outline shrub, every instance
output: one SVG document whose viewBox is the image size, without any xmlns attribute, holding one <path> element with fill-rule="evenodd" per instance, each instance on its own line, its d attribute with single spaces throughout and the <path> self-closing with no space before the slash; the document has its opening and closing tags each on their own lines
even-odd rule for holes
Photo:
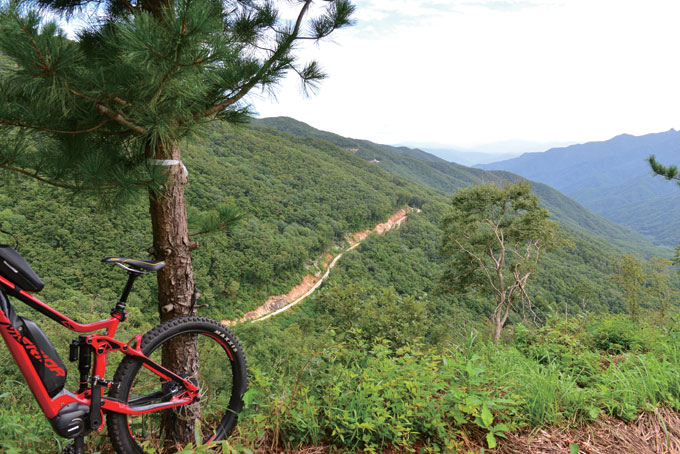
<svg viewBox="0 0 680 454">
<path fill-rule="evenodd" d="M 317 359 L 310 360 L 306 372 L 301 370 L 293 384 L 286 384 L 255 371 L 247 400 L 257 414 L 250 417 L 262 433 L 272 433 L 272 443 L 294 448 L 306 444 L 331 444 L 344 449 L 377 452 L 389 447 L 410 451 L 419 441 L 429 450 L 454 452 L 460 443 L 459 433 L 467 425 L 475 425 L 485 430 L 490 448 L 495 446 L 497 436 L 510 429 L 503 421 L 513 402 L 499 397 L 501 392 L 486 382 L 485 369 L 478 355 L 467 358 L 457 351 L 444 356 L 424 352 L 417 347 L 406 347 L 395 350 L 387 340 L 368 343 L 353 335 L 344 342 L 337 344 Z"/>
<path fill-rule="evenodd" d="M 596 349 L 603 352 L 611 354 L 619 354 L 627 352 L 647 352 L 653 350 L 661 339 L 659 330 L 655 330 L 645 323 L 640 321 L 634 322 L 628 316 L 620 315 L 614 316 L 610 315 L 595 319 L 587 325 L 588 335 L 588 342 Z"/>
<path fill-rule="evenodd" d="M 519 325 L 516 330 L 516 348 L 527 357 L 543 365 L 557 364 L 563 373 L 567 373 L 573 377 L 578 386 L 583 387 L 592 385 L 595 377 L 599 371 L 598 363 L 600 356 L 596 353 L 589 350 L 587 345 L 582 342 L 581 324 L 577 320 L 570 323 L 555 320 L 551 320 L 544 326 L 532 331 L 523 325 Z"/>
<path fill-rule="evenodd" d="M 414 343 L 425 335 L 428 325 L 428 313 L 425 302 L 410 296 L 399 295 L 394 289 L 388 288 L 377 291 L 367 283 L 362 282 L 343 285 L 329 285 L 319 297 L 320 306 L 325 313 L 332 318 L 334 327 L 345 332 L 351 332 L 369 343 L 378 338 L 387 339 L 397 348 Z"/>
</svg>

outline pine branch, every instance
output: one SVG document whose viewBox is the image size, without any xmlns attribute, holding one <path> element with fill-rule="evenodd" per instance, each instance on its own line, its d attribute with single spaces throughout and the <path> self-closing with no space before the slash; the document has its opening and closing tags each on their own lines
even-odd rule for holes
<svg viewBox="0 0 680 454">
<path fill-rule="evenodd" d="M 45 59 L 43 54 L 37 44 L 34 38 L 32 37 L 28 27 L 22 25 L 22 29 L 31 43 L 39 58 L 41 62 L 41 67 L 44 72 L 36 74 L 31 74 L 34 76 L 40 76 L 45 75 L 52 71 L 54 67 L 50 68 Z"/>
<path fill-rule="evenodd" d="M 281 59 L 290 48 L 299 35 L 302 22 L 313 0 L 306 0 L 299 13 L 294 27 L 290 35 L 281 42 L 279 46 L 251 80 L 244 84 L 240 90 L 233 96 L 201 113 L 194 115 L 195 119 L 216 114 L 234 104 L 240 100 L 253 88 L 262 81 L 264 77 L 274 64 Z"/>
<path fill-rule="evenodd" d="M 229 223 L 226 223 L 222 225 L 213 229 L 200 231 L 200 232 L 193 233 L 189 233 L 189 238 L 193 238 L 198 236 L 207 234 L 212 233 L 223 230 L 230 230 L 231 226 Z"/>
<path fill-rule="evenodd" d="M 78 92 L 70 88 L 70 87 L 67 82 L 57 75 L 57 77 L 61 80 L 63 84 L 65 89 L 70 93 L 75 96 L 82 99 L 93 102 L 100 102 L 84 94 Z"/>
<path fill-rule="evenodd" d="M 135 8 L 133 6 L 128 0 L 118 0 L 118 2 L 124 6 L 128 11 L 134 11 Z"/>
<path fill-rule="evenodd" d="M 657 175 L 663 176 L 666 180 L 680 180 L 680 176 L 676 165 L 671 165 L 667 167 L 661 164 L 656 160 L 655 155 L 651 155 L 647 160 L 651 167 L 653 172 Z"/>
<path fill-rule="evenodd" d="M 71 185 L 58 182 L 39 175 L 37 172 L 32 172 L 25 169 L 8 165 L 4 163 L 0 163 L 0 168 L 1 168 L 27 176 L 52 186 L 59 188 L 71 190 L 84 190 L 103 191 L 116 189 L 120 189 L 120 187 L 115 185 L 99 186 L 83 186 Z"/>
<path fill-rule="evenodd" d="M 304 16 L 305 16 L 309 7 L 312 3 L 312 0 L 305 0 L 305 4 L 304 5 L 301 9 L 298 15 L 292 35 L 293 36 L 297 36 L 300 30 Z"/>
<path fill-rule="evenodd" d="M 130 122 L 121 114 L 117 112 L 111 110 L 105 106 L 101 104 L 97 104 L 96 107 L 99 112 L 108 117 L 115 122 L 120 124 L 128 128 L 138 134 L 143 135 L 147 133 L 147 130 Z"/>
<path fill-rule="evenodd" d="M 117 96 L 115 96 L 111 98 L 111 100 L 119 104 L 119 105 L 126 106 L 128 105 L 128 102 L 124 100 Z"/>
<path fill-rule="evenodd" d="M 57 134 L 74 135 L 78 135 L 93 132 L 101 128 L 112 120 L 107 119 L 95 126 L 94 127 L 82 130 L 69 131 L 67 130 L 58 130 L 36 126 L 23 124 L 24 123 L 14 122 L 0 118 L 0 123 L 10 126 L 31 129 L 39 131 L 53 133 Z"/>
<path fill-rule="evenodd" d="M 200 225 L 198 232 L 189 234 L 190 238 L 220 231 L 229 231 L 241 221 L 243 216 L 236 208 L 230 205 L 219 205 L 217 209 L 200 216 L 196 223 Z"/>
<path fill-rule="evenodd" d="M 316 93 L 318 86 L 318 82 L 326 78 L 326 75 L 321 70 L 316 60 L 309 63 L 301 70 L 292 65 L 292 69 L 297 73 L 301 80 L 304 94 L 308 96 L 312 93 Z"/>
</svg>

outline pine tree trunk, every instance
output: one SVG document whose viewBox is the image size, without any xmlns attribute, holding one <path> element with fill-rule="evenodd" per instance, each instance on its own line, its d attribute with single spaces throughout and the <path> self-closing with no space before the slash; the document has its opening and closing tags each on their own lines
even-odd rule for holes
<svg viewBox="0 0 680 454">
<path fill-rule="evenodd" d="M 187 315 L 192 312 L 191 301 L 194 290 L 194 283 L 191 250 L 195 247 L 189 238 L 184 190 L 188 178 L 181 163 L 163 166 L 167 172 L 167 183 L 163 194 L 150 194 L 150 212 L 152 221 L 154 254 L 156 259 L 166 261 L 166 267 L 157 273 L 160 319 L 164 321 L 183 315 Z M 180 161 L 180 148 L 174 145 L 166 156 L 157 154 L 155 159 Z"/>
<path fill-rule="evenodd" d="M 188 178 L 182 165 L 165 163 L 164 168 L 167 172 L 167 182 L 163 193 L 159 194 L 150 193 L 150 209 L 153 233 L 153 250 L 156 259 L 165 261 L 167 266 L 157 273 L 158 291 L 158 306 L 161 321 L 166 321 L 176 317 L 195 314 L 192 304 L 192 298 L 194 291 L 194 281 L 191 251 L 194 247 L 189 237 L 184 190 Z M 174 340 L 164 347 L 162 354 L 162 365 L 182 375 L 194 378 L 198 372 L 198 354 L 195 336 L 184 336 Z M 167 440 L 173 440 L 184 443 L 193 440 L 194 418 L 198 417 L 196 408 L 181 413 L 172 411 L 163 413 L 163 430 Z M 181 161 L 180 147 L 174 145 L 165 149 L 159 145 L 151 155 L 156 159 Z"/>
</svg>

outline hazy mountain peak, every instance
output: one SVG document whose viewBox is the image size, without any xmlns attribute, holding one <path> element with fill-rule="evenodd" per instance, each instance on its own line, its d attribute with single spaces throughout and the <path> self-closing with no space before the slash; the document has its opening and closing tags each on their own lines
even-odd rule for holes
<svg viewBox="0 0 680 454">
<path fill-rule="evenodd" d="M 653 153 L 661 163 L 676 164 L 680 162 L 680 133 L 673 128 L 667 131 L 636 136 L 629 134 L 621 134 L 604 141 L 577 144 L 562 148 L 554 148 L 542 153 L 527 153 L 517 158 L 476 166 L 488 170 L 504 170 L 519 174 L 528 179 L 545 183 L 572 197 L 594 212 L 651 237 L 658 243 L 672 245 L 680 243 L 680 191 L 676 186 L 659 177 L 654 178 L 646 160 Z"/>
</svg>

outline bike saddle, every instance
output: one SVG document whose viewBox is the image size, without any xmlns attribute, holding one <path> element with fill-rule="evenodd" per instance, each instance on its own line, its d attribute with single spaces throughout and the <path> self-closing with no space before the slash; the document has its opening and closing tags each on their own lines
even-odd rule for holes
<svg viewBox="0 0 680 454">
<path fill-rule="evenodd" d="M 121 257 L 106 257 L 101 261 L 108 263 L 113 263 L 123 267 L 127 266 L 134 268 L 138 270 L 142 270 L 150 272 L 153 271 L 157 271 L 165 267 L 165 261 L 144 260 L 140 260 Z"/>
</svg>

